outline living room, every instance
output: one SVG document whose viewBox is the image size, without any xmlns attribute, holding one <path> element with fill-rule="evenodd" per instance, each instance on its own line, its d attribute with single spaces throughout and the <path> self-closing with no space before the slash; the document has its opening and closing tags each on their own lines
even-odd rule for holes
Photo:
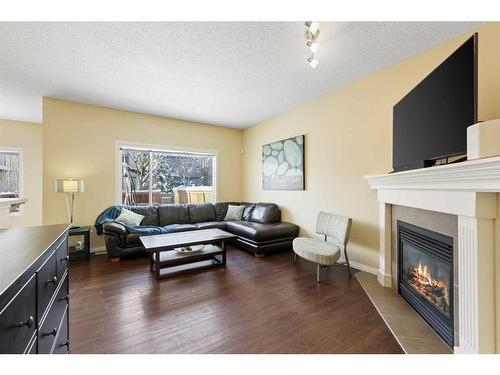
<svg viewBox="0 0 500 375">
<path fill-rule="evenodd" d="M 453 354 L 499 354 L 500 346 L 500 247 L 499 242 L 500 140 L 500 23 L 483 14 L 430 22 L 394 15 L 395 22 L 348 17 L 343 22 L 329 21 L 327 16 L 298 20 L 296 16 L 238 21 L 242 17 L 180 19 L 160 22 L 154 17 L 95 18 L 87 16 L 77 22 L 67 13 L 56 20 L 49 15 L 35 22 L 7 16 L 0 21 L 0 229 L 0 252 L 6 260 L 0 269 L 0 353 L 18 354 L 110 354 L 441 354 L 450 363 Z M 324 10 L 335 20 L 333 9 Z"/>
</svg>

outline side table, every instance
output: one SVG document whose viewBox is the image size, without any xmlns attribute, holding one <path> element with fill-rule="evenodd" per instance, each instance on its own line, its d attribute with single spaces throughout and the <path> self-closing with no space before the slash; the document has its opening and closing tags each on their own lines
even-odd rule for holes
<svg viewBox="0 0 500 375">
<path fill-rule="evenodd" d="M 78 248 L 78 246 L 69 246 L 69 252 L 70 258 L 84 258 L 88 260 L 90 257 L 90 232 L 91 226 L 82 226 L 78 227 L 74 227 L 69 230 L 69 237 L 76 236 L 83 236 L 83 248 Z"/>
</svg>

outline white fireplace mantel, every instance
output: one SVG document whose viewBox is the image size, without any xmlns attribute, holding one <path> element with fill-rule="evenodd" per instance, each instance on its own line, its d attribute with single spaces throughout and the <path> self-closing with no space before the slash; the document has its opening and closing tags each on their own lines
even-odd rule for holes
<svg viewBox="0 0 500 375">
<path fill-rule="evenodd" d="M 377 190 L 377 196 L 380 206 L 379 214 L 380 248 L 378 279 L 383 286 L 390 287 L 392 275 L 391 264 L 391 256 L 392 204 L 458 215 L 458 246 L 457 253 L 459 286 L 458 291 L 458 323 L 459 339 L 454 348 L 454 353 L 496 353 L 495 332 L 495 302 L 494 257 L 495 249 L 500 247 L 495 241 L 495 229 L 497 217 L 497 195 L 500 191 L 500 156 L 453 164 L 381 175 L 366 176 L 365 179 L 373 190 Z"/>
<path fill-rule="evenodd" d="M 500 157 L 492 157 L 492 158 L 473 160 L 459 163 L 405 171 L 395 173 L 379 175 L 372 175 L 364 177 L 372 189 L 386 189 L 391 190 L 398 189 L 407 190 L 409 189 L 430 190 L 486 192 L 500 192 Z"/>
</svg>

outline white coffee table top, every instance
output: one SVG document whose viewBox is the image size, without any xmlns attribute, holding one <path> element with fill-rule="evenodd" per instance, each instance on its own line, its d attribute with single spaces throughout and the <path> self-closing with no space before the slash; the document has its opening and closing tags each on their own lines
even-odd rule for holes
<svg viewBox="0 0 500 375">
<path fill-rule="evenodd" d="M 222 241 L 236 237 L 237 236 L 219 229 L 205 229 L 203 230 L 196 230 L 183 232 L 146 236 L 140 237 L 140 240 L 147 251 L 157 250 L 162 249 L 166 250 L 175 248 L 200 244 L 208 244 Z"/>
</svg>

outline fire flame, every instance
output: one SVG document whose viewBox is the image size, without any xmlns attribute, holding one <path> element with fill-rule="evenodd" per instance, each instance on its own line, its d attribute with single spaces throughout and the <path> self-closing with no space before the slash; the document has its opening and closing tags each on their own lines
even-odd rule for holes
<svg viewBox="0 0 500 375">
<path fill-rule="evenodd" d="M 419 262 L 418 267 L 414 268 L 414 273 L 417 277 L 420 284 L 424 286 L 429 286 L 435 288 L 441 288 L 444 292 L 444 298 L 447 304 L 449 304 L 449 299 L 447 283 L 443 280 L 434 279 L 431 274 L 427 266 L 420 263 Z"/>
</svg>

